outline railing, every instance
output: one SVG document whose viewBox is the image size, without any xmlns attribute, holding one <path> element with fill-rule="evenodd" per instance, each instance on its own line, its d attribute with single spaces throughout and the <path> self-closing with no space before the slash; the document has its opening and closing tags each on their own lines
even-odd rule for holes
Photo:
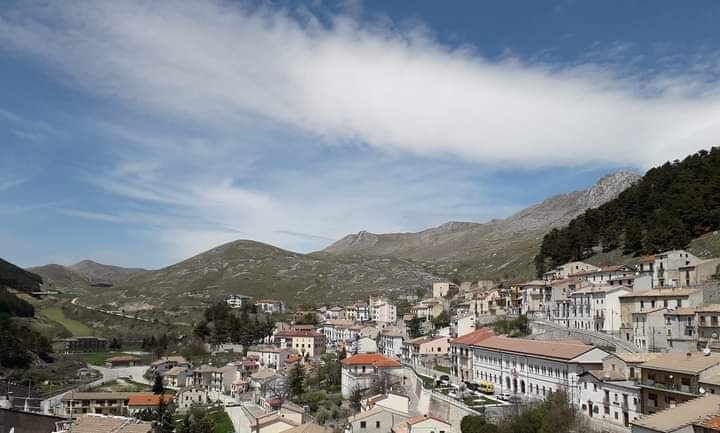
<svg viewBox="0 0 720 433">
<path fill-rule="evenodd" d="M 689 394 L 693 394 L 694 395 L 698 394 L 697 389 L 689 385 L 668 384 L 645 379 L 645 380 L 641 381 L 641 385 L 646 386 L 652 387 L 658 389 L 667 390 Z"/>
</svg>

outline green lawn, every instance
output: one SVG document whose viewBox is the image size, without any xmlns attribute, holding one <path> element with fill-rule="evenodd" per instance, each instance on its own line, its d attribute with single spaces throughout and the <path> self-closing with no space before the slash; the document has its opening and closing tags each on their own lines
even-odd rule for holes
<svg viewBox="0 0 720 433">
<path fill-rule="evenodd" d="M 66 317 L 63 311 L 60 307 L 55 306 L 41 309 L 40 314 L 64 327 L 74 336 L 87 336 L 94 335 L 92 328 L 78 321 Z"/>
<path fill-rule="evenodd" d="M 223 407 L 215 407 L 208 410 L 207 417 L 213 427 L 213 433 L 234 433 L 235 431 L 234 427 L 231 420 L 225 411 Z"/>
<path fill-rule="evenodd" d="M 449 375 L 451 371 L 449 367 L 442 366 L 438 365 L 435 365 L 433 369 Z"/>
</svg>

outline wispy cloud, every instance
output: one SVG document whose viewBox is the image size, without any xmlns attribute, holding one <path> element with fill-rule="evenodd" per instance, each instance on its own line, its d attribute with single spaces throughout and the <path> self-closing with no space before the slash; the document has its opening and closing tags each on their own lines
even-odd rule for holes
<svg viewBox="0 0 720 433">
<path fill-rule="evenodd" d="M 0 179 L 0 191 L 4 191 L 9 190 L 18 186 L 26 182 L 27 182 L 28 178 L 17 178 L 19 179 L 14 179 L 4 180 Z"/>
<path fill-rule="evenodd" d="M 332 16 L 328 26 L 318 19 L 298 18 L 287 10 L 253 9 L 222 2 L 75 2 L 68 4 L 41 4 L 2 13 L 0 37 L 6 46 L 34 54 L 56 66 L 86 88 L 158 111 L 224 127 L 251 126 L 260 119 L 290 126 L 329 140 L 361 141 L 382 149 L 426 155 L 455 155 L 480 162 L 524 166 L 580 165 L 591 163 L 637 164 L 643 166 L 682 155 L 713 143 L 720 131 L 716 118 L 720 112 L 717 84 L 697 83 L 690 95 L 685 77 L 662 77 L 651 83 L 591 64 L 559 68 L 525 62 L 512 56 L 493 62 L 467 49 L 455 49 L 436 42 L 421 28 L 400 29 L 392 25 L 362 22 L 348 16 Z M 642 93 L 651 84 L 655 92 L 649 95 Z M 53 26 L 45 24 L 48 17 L 53 17 Z"/>
<path fill-rule="evenodd" d="M 98 221 L 116 223 L 122 223 L 128 221 L 123 218 L 118 216 L 103 213 L 87 211 L 75 209 L 70 209 L 62 208 L 57 210 L 63 214 L 71 216 L 78 217 L 86 219 Z"/>
</svg>

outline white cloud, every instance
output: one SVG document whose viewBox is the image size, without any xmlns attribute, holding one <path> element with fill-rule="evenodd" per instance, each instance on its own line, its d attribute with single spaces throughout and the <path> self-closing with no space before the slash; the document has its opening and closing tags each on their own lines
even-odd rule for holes
<svg viewBox="0 0 720 433">
<path fill-rule="evenodd" d="M 360 141 L 382 149 L 426 155 L 453 155 L 483 163 L 522 166 L 582 165 L 599 163 L 648 165 L 681 156 L 714 143 L 720 131 L 720 98 L 715 87 L 681 77 L 659 77 L 651 82 L 615 75 L 613 71 L 591 64 L 557 69 L 512 58 L 492 62 L 467 49 L 455 50 L 433 41 L 422 28 L 398 30 L 390 23 L 370 24 L 345 16 L 334 16 L 328 28 L 303 12 L 301 21 L 285 11 L 254 10 L 219 2 L 81 2 L 41 5 L 2 14 L 0 39 L 15 49 L 33 53 L 57 66 L 84 87 L 162 112 L 230 128 L 252 127 L 257 119 L 266 119 L 334 141 Z"/>
</svg>

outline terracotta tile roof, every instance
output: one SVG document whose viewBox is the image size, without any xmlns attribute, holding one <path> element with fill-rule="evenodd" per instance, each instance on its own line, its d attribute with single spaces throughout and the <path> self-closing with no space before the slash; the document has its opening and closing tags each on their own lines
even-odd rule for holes
<svg viewBox="0 0 720 433">
<path fill-rule="evenodd" d="M 716 430 L 716 431 L 720 431 L 720 415 L 716 415 L 710 417 L 704 421 L 700 423 L 701 426 L 707 429 Z"/>
<path fill-rule="evenodd" d="M 278 331 L 275 335 L 279 337 L 321 337 L 324 335 L 314 330 L 285 330 L 283 331 Z"/>
<path fill-rule="evenodd" d="M 161 402 L 161 398 L 165 403 L 169 403 L 172 399 L 172 395 L 164 394 L 165 395 L 147 394 L 141 395 L 133 395 L 128 398 L 128 406 L 159 406 Z"/>
<path fill-rule="evenodd" d="M 470 333 L 454 339 L 450 340 L 450 344 L 474 345 L 488 338 L 496 335 L 493 329 L 486 327 L 485 326 Z"/>
<path fill-rule="evenodd" d="M 105 361 L 110 363 L 117 362 L 123 362 L 138 361 L 141 359 L 137 357 L 130 355 L 119 355 L 121 356 L 117 356 L 109 358 Z"/>
<path fill-rule="evenodd" d="M 412 425 L 420 423 L 429 419 L 430 419 L 441 422 L 445 424 L 450 425 L 448 422 L 440 418 L 429 415 L 420 415 L 422 416 L 417 416 L 409 419 L 406 421 L 408 425 Z"/>
<path fill-rule="evenodd" d="M 593 346 L 571 342 L 556 341 L 533 340 L 518 338 L 512 338 L 500 336 L 492 336 L 473 345 L 476 347 L 487 349 L 525 354 L 548 358 L 568 360 L 575 358 L 593 349 Z"/>
<path fill-rule="evenodd" d="M 401 366 L 400 362 L 375 353 L 369 353 L 365 354 L 359 354 L 346 358 L 340 362 L 344 365 L 371 365 L 377 368 L 384 368 L 399 367 Z"/>
</svg>

